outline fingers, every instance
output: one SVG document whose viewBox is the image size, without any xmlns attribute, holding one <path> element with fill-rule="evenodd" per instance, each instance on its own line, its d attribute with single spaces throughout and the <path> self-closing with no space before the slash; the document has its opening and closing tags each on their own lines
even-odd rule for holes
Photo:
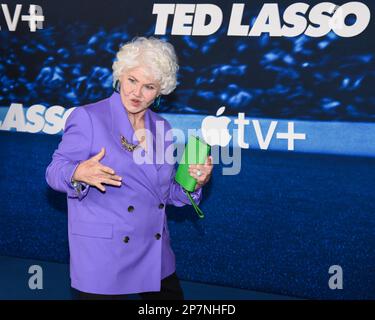
<svg viewBox="0 0 375 320">
<path fill-rule="evenodd" d="M 118 181 L 122 182 L 122 177 L 115 174 L 115 171 L 109 167 L 103 166 L 101 166 L 100 169 L 101 173 L 105 173 L 100 175 L 102 176 L 100 177 L 107 179 Z"/>
<path fill-rule="evenodd" d="M 122 177 L 117 175 L 114 175 L 103 173 L 97 176 L 100 181 L 100 182 L 106 180 L 112 180 L 116 182 L 120 182 L 122 181 Z"/>
<path fill-rule="evenodd" d="M 113 175 L 109 178 L 115 180 L 116 181 L 120 181 L 121 182 L 122 181 L 122 177 L 121 176 Z"/>
<path fill-rule="evenodd" d="M 210 157 L 207 157 L 205 162 L 205 166 L 212 166 L 213 164 L 213 160 L 212 156 L 208 156 Z"/>
<path fill-rule="evenodd" d="M 212 156 L 208 156 L 210 157 L 207 157 L 204 164 L 191 164 L 190 163 L 189 168 L 195 169 L 204 170 L 204 168 L 206 168 L 210 170 L 212 170 L 213 164 L 213 160 Z"/>
<path fill-rule="evenodd" d="M 100 183 L 115 186 L 121 186 L 122 184 L 122 182 L 120 181 L 109 178 L 103 178 Z"/>
<path fill-rule="evenodd" d="M 115 173 L 115 172 L 112 168 L 102 165 L 100 165 L 99 168 L 102 172 L 112 175 L 116 174 Z"/>
<path fill-rule="evenodd" d="M 205 164 L 190 164 L 188 170 L 190 175 L 197 181 L 197 185 L 196 189 L 199 187 L 201 187 L 207 183 L 210 179 L 211 174 L 212 172 L 213 166 L 212 162 L 213 162 L 212 156 L 210 156 L 206 158 Z M 201 174 L 198 176 L 197 174 L 199 170 Z"/>
<path fill-rule="evenodd" d="M 122 184 L 121 177 L 115 176 L 111 176 L 108 178 L 104 177 L 100 178 L 100 182 L 95 182 L 93 185 L 99 189 L 100 191 L 105 192 L 106 190 L 106 188 L 102 185 L 104 184 L 109 185 L 116 186 L 120 187 Z"/>
<path fill-rule="evenodd" d="M 202 164 L 191 164 L 190 166 L 189 164 L 189 169 L 195 170 L 195 171 L 199 170 L 203 172 L 207 172 L 210 171 L 211 166 L 207 166 Z"/>
<path fill-rule="evenodd" d="M 197 183 L 196 184 L 195 191 L 203 186 L 208 181 L 208 177 L 203 174 L 202 175 L 198 177 L 196 173 L 196 170 L 189 170 L 189 174 L 195 179 Z"/>
<path fill-rule="evenodd" d="M 93 185 L 101 191 L 104 192 L 106 191 L 104 186 L 100 183 L 94 183 Z"/>
<path fill-rule="evenodd" d="M 205 170 L 202 165 L 190 165 L 188 169 L 188 170 L 190 174 L 191 175 L 196 179 L 202 178 L 204 176 L 204 172 Z M 198 170 L 202 171 L 201 172 L 201 174 L 199 178 L 197 174 Z"/>
<path fill-rule="evenodd" d="M 204 180 L 206 175 L 207 175 L 206 171 L 201 168 L 197 167 L 189 167 L 188 171 L 190 175 L 198 181 L 202 181 Z M 201 171 L 201 175 L 199 176 L 198 177 L 197 173 L 199 169 Z"/>
<path fill-rule="evenodd" d="M 105 149 L 106 148 L 102 147 L 100 152 L 91 158 L 92 159 L 96 161 L 99 161 L 104 157 L 105 153 Z"/>
<path fill-rule="evenodd" d="M 121 186 L 122 184 L 122 178 L 121 176 L 109 174 L 103 172 L 100 174 L 96 175 L 96 180 L 98 183 L 111 185 L 116 186 Z"/>
</svg>

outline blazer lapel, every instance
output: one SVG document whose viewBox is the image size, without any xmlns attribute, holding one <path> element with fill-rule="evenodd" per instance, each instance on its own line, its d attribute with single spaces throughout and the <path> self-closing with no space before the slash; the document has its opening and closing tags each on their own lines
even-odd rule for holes
<svg viewBox="0 0 375 320">
<path fill-rule="evenodd" d="M 157 167 L 155 163 L 155 149 L 156 151 L 155 126 L 151 114 L 151 112 L 148 108 L 145 113 L 145 127 L 146 131 L 147 153 L 143 149 L 136 152 L 142 152 L 142 154 L 146 160 L 146 163 L 137 165 L 139 168 L 143 177 L 148 181 L 149 189 L 154 195 L 158 197 L 161 202 L 161 198 Z M 121 135 L 129 142 L 137 145 L 139 142 L 135 136 L 133 127 L 130 122 L 125 108 L 122 102 L 120 94 L 115 92 L 110 98 L 111 113 L 112 123 L 111 134 L 116 143 L 123 149 L 124 155 L 131 158 L 133 162 L 133 152 L 126 150 L 121 142 Z"/>
</svg>

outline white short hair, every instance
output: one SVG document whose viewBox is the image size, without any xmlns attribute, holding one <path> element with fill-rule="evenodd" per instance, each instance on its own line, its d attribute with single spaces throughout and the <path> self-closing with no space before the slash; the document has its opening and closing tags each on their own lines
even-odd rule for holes
<svg viewBox="0 0 375 320">
<path fill-rule="evenodd" d="M 160 94 L 167 95 L 175 89 L 177 84 L 177 73 L 179 66 L 173 45 L 165 41 L 152 37 L 148 38 L 142 37 L 138 37 L 122 46 L 116 55 L 116 59 L 112 65 L 113 73 L 113 84 L 115 85 L 116 81 L 120 79 L 124 71 L 140 66 L 150 70 L 150 74 L 155 80 L 159 82 L 161 90 Z"/>
</svg>

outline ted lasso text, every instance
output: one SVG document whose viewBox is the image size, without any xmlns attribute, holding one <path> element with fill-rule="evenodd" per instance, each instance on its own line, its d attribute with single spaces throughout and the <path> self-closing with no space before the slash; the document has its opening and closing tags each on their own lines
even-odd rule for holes
<svg viewBox="0 0 375 320">
<path fill-rule="evenodd" d="M 264 33 L 268 33 L 272 37 L 294 37 L 303 34 L 312 37 L 322 37 L 326 35 L 332 30 L 339 37 L 353 37 L 358 35 L 366 29 L 370 21 L 370 9 L 362 2 L 349 2 L 339 6 L 331 2 L 324 2 L 311 6 L 307 3 L 299 2 L 288 6 L 281 16 L 278 3 L 265 3 L 260 10 L 252 26 L 243 23 L 243 18 L 246 8 L 244 3 L 233 3 L 226 32 L 228 36 L 260 36 Z M 223 22 L 223 12 L 221 8 L 214 4 L 174 4 L 154 3 L 152 14 L 156 15 L 155 35 L 166 35 L 167 27 L 171 25 L 171 35 L 209 36 L 218 31 Z M 346 25 L 346 18 L 350 15 L 355 16 L 355 23 Z"/>
</svg>

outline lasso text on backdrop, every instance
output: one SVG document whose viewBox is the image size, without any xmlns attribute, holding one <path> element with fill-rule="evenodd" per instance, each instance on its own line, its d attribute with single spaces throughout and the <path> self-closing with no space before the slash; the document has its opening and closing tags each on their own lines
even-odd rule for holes
<svg viewBox="0 0 375 320">
<path fill-rule="evenodd" d="M 364 31 L 370 22 L 370 10 L 366 5 L 360 2 L 349 2 L 340 6 L 330 2 L 324 2 L 311 6 L 306 3 L 298 2 L 287 7 L 281 17 L 278 3 L 265 3 L 260 10 L 252 26 L 243 23 L 243 18 L 246 8 L 244 3 L 234 3 L 231 10 L 227 32 L 227 36 L 259 36 L 266 32 L 272 37 L 294 37 L 303 34 L 312 37 L 322 37 L 328 34 L 331 30 L 341 37 L 355 37 Z M 216 4 L 186 4 L 178 3 L 174 4 L 154 3 L 152 13 L 156 16 L 155 35 L 165 35 L 170 24 L 172 35 L 181 35 L 204 36 L 211 35 L 218 31 L 223 23 L 223 10 Z M 356 19 L 353 24 L 347 25 L 345 20 L 350 15 L 354 15 Z"/>
</svg>

